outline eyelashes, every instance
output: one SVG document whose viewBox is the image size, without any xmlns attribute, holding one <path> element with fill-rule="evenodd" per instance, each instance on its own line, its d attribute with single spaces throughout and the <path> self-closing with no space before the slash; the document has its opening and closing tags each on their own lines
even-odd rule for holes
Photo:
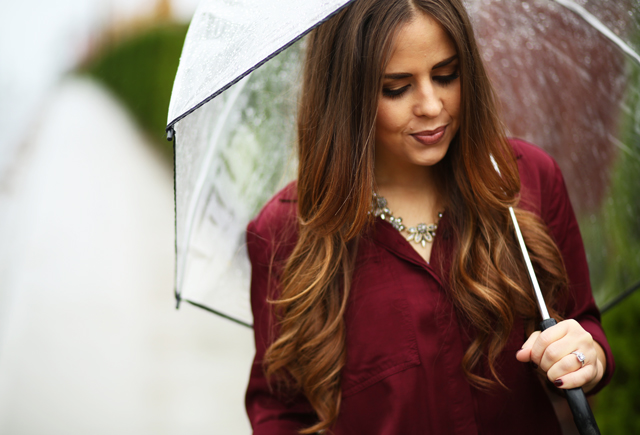
<svg viewBox="0 0 640 435">
<path fill-rule="evenodd" d="M 448 85 L 449 84 L 458 78 L 459 78 L 459 74 L 460 73 L 456 72 L 454 73 L 449 75 L 443 76 L 437 76 L 433 77 L 433 80 L 444 86 Z"/>
<path fill-rule="evenodd" d="M 382 92 L 384 96 L 391 98 L 396 98 L 401 96 L 409 88 L 409 84 L 404 86 L 396 89 L 383 88 Z"/>
<path fill-rule="evenodd" d="M 410 85 L 406 85 L 399 88 L 391 89 L 393 88 L 383 88 L 382 91 L 383 96 L 390 98 L 397 98 L 403 95 L 410 87 Z M 453 74 L 442 76 L 434 76 L 432 80 L 441 86 L 447 86 L 460 77 L 458 72 L 451 73 Z"/>
</svg>

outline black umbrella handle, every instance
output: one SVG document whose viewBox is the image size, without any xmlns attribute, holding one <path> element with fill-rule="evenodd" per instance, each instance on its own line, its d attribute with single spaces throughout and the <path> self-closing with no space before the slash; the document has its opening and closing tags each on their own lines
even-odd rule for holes
<svg viewBox="0 0 640 435">
<path fill-rule="evenodd" d="M 574 421 L 578 430 L 581 435 L 601 435 L 593 414 L 582 388 L 578 387 L 579 388 L 567 389 L 565 391 L 567 400 L 574 418 Z M 557 324 L 556 319 L 550 318 L 542 321 L 540 325 L 542 331 L 543 331 Z"/>
</svg>

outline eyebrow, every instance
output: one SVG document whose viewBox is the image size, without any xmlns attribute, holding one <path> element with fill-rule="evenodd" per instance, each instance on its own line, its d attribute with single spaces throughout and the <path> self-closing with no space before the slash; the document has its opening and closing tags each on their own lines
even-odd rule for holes
<svg viewBox="0 0 640 435">
<path fill-rule="evenodd" d="M 385 79 L 396 80 L 407 78 L 413 75 L 409 73 L 393 73 L 391 74 L 385 74 L 384 77 Z M 446 66 L 458 59 L 458 55 L 456 54 L 442 61 L 433 66 L 433 70 Z"/>
<path fill-rule="evenodd" d="M 442 61 L 436 64 L 432 69 L 437 69 L 448 65 L 454 61 L 458 58 L 458 57 L 457 53 L 449 58 Z"/>
<path fill-rule="evenodd" d="M 398 80 L 410 77 L 413 75 L 409 73 L 395 73 L 393 74 L 385 74 L 384 77 L 385 79 Z"/>
</svg>

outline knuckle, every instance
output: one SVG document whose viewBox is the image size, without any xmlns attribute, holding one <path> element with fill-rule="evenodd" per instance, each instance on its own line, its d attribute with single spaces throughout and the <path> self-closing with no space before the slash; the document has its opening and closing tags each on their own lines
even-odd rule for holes
<svg viewBox="0 0 640 435">
<path fill-rule="evenodd" d="M 573 326 L 580 326 L 578 322 L 574 319 L 568 319 L 565 321 L 568 325 Z"/>
<path fill-rule="evenodd" d="M 576 371 L 576 366 L 575 362 L 571 359 L 567 358 L 563 358 L 560 362 L 560 364 L 564 372 L 567 373 L 571 372 Z"/>
<path fill-rule="evenodd" d="M 543 331 L 540 335 L 537 340 L 544 348 L 548 347 L 552 342 L 552 340 L 550 334 L 546 334 L 547 331 Z"/>
<path fill-rule="evenodd" d="M 528 343 L 535 343 L 539 337 L 540 336 L 540 332 L 538 331 L 534 331 L 529 337 L 527 340 Z"/>
<path fill-rule="evenodd" d="M 554 346 L 548 346 L 545 352 L 544 356 L 548 359 L 553 362 L 556 362 L 560 360 L 564 355 L 560 355 L 560 351 Z"/>
<path fill-rule="evenodd" d="M 546 373 L 548 379 L 552 382 L 557 379 L 563 376 L 565 373 L 560 369 L 556 366 L 553 366 L 549 368 L 549 369 Z"/>
<path fill-rule="evenodd" d="M 543 355 L 541 351 L 537 350 L 532 350 L 531 355 L 531 360 L 539 366 L 542 366 L 543 362 Z"/>
</svg>

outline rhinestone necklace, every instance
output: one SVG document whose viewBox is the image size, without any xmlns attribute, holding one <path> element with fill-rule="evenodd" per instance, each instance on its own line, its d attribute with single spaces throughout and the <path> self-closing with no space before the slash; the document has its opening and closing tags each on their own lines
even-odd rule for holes
<svg viewBox="0 0 640 435">
<path fill-rule="evenodd" d="M 405 232 L 409 234 L 405 236 L 407 241 L 419 244 L 424 248 L 426 248 L 426 242 L 432 243 L 436 237 L 437 224 L 442 217 L 442 212 L 438 212 L 438 221 L 437 223 L 427 224 L 421 223 L 414 227 L 406 228 L 402 221 L 402 217 L 394 217 L 392 213 L 387 206 L 387 200 L 374 192 L 373 195 L 373 203 L 374 215 L 388 222 L 397 230 L 401 233 Z"/>
</svg>

